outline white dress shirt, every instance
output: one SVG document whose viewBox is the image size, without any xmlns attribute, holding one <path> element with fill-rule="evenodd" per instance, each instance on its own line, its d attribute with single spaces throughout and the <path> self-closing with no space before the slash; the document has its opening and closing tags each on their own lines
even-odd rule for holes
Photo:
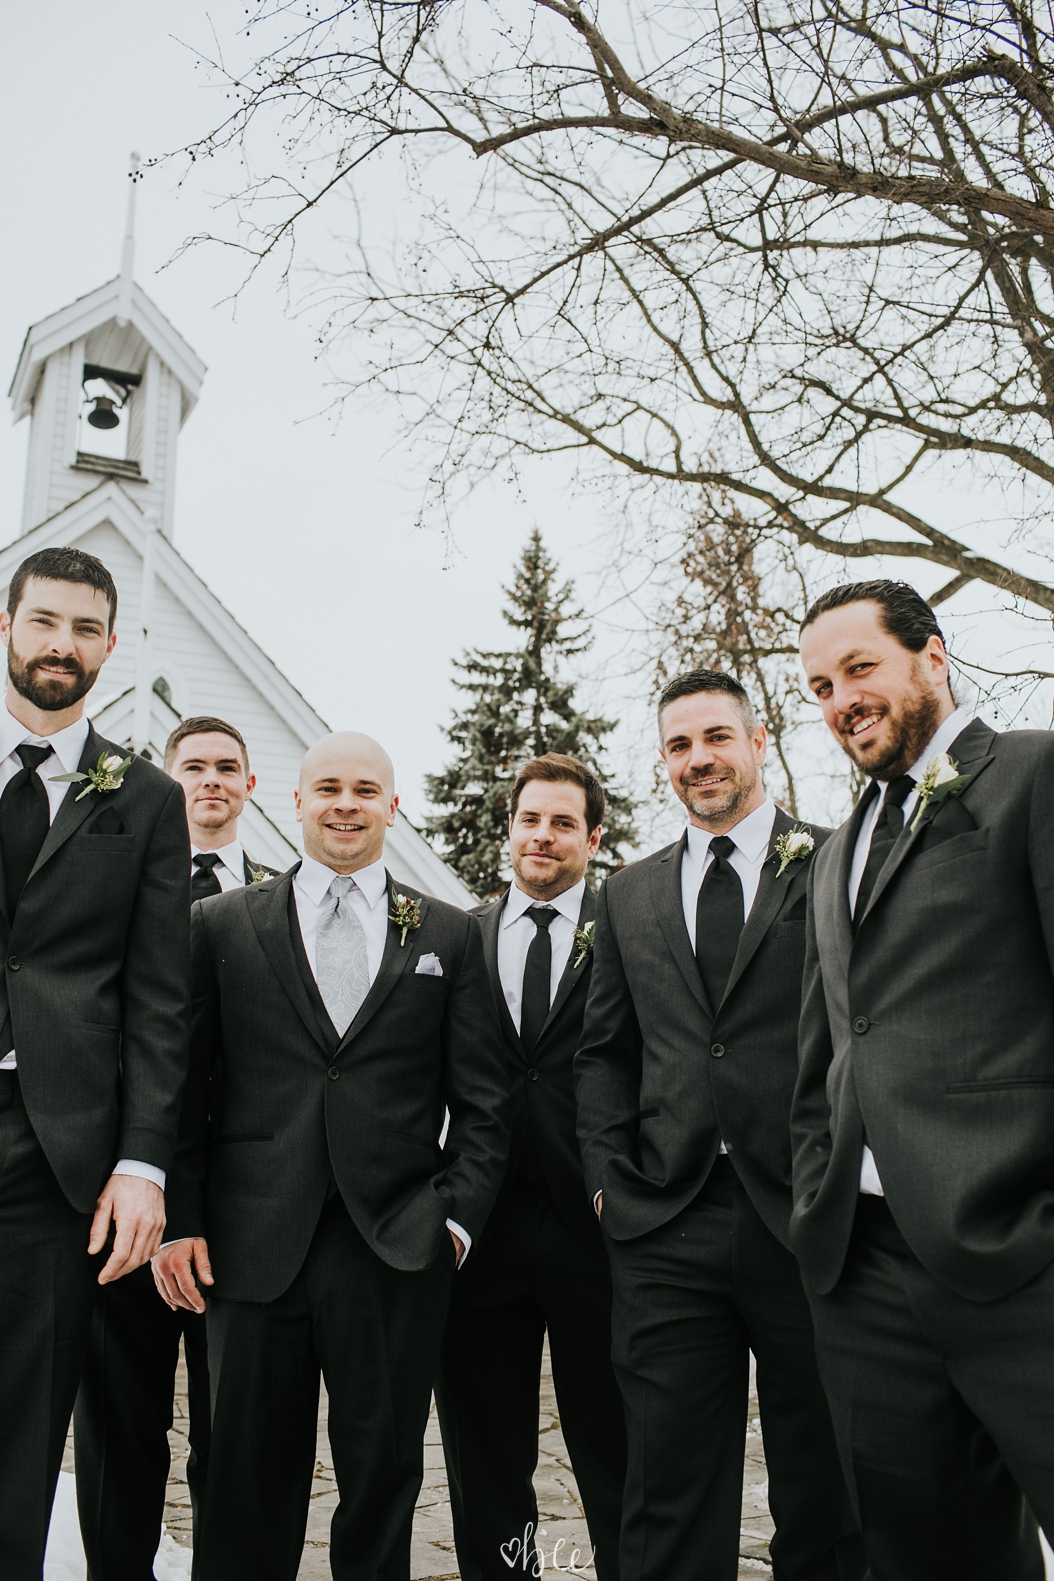
<svg viewBox="0 0 1054 1581">
<path fill-rule="evenodd" d="M 89 732 L 89 719 L 85 717 L 46 738 L 37 736 L 13 716 L 5 706 L 0 712 L 0 796 L 9 782 L 23 767 L 15 749 L 25 743 L 52 747 L 52 756 L 41 762 L 36 771 L 44 784 L 49 804 L 49 821 L 53 823 L 60 805 L 69 791 L 77 788 L 67 783 L 54 783 L 54 776 L 77 771 Z M 111 1173 L 137 1176 L 151 1180 L 163 1190 L 166 1178 L 165 1171 L 141 1161 L 121 1159 Z M 13 1048 L 0 1061 L 0 1071 L 17 1069 L 16 1053 Z"/>
<path fill-rule="evenodd" d="M 551 906 L 557 914 L 549 925 L 552 959 L 549 1001 L 551 1006 L 572 949 L 586 886 L 585 877 L 551 901 L 538 901 L 526 894 L 514 883 L 507 896 L 499 930 L 497 955 L 499 976 L 511 1019 L 519 1033 L 521 1018 L 523 980 L 528 950 L 537 933 L 537 926 L 528 914 L 532 908 Z"/>
<path fill-rule="evenodd" d="M 883 782 L 879 793 L 867 810 L 858 833 L 849 875 L 848 890 L 850 914 L 853 914 L 874 831 L 885 802 L 887 784 Z M 917 783 L 921 780 L 930 761 L 948 751 L 954 741 L 973 717 L 968 710 L 957 708 L 939 727 L 917 760 L 907 771 Z M 872 1151 L 865 1144 L 862 1155 L 859 1190 L 863 1194 L 884 1196 L 884 1191 Z M 903 817 L 905 826 L 913 814 L 918 802 L 918 792 L 914 789 L 903 802 Z"/>
<path fill-rule="evenodd" d="M 379 971 L 387 939 L 387 873 L 382 859 L 356 871 L 352 876 L 354 881 L 347 898 L 363 928 L 366 941 L 369 983 L 371 988 Z M 313 976 L 317 980 L 317 938 L 331 883 L 337 875 L 334 870 L 305 854 L 294 879 L 294 897 L 304 950 Z M 446 1219 L 447 1227 L 457 1235 L 464 1247 L 458 1266 L 463 1262 L 472 1245 L 472 1239 L 466 1230 L 455 1221 Z"/>
<path fill-rule="evenodd" d="M 727 859 L 741 880 L 744 903 L 744 920 L 749 916 L 759 885 L 761 870 L 767 855 L 775 816 L 775 804 L 767 798 L 762 804 L 726 833 L 736 847 Z M 704 877 L 714 859 L 710 846 L 715 835 L 709 831 L 689 825 L 687 829 L 687 842 L 681 865 L 681 888 L 684 919 L 693 950 L 696 951 L 696 928 L 698 896 Z M 728 1154 L 723 1139 L 718 1150 L 722 1154 Z"/>
<path fill-rule="evenodd" d="M 212 869 L 223 893 L 243 887 L 245 883 L 244 853 L 240 841 L 236 840 L 212 853 L 219 859 Z M 193 859 L 204 852 L 192 842 L 191 847 L 191 871 L 193 876 L 198 870 L 194 865 Z"/>
</svg>

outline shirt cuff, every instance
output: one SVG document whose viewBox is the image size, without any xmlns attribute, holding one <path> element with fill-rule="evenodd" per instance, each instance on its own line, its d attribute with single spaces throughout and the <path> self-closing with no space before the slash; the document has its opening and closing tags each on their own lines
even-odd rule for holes
<svg viewBox="0 0 1054 1581">
<path fill-rule="evenodd" d="M 166 1183 L 166 1172 L 155 1166 L 137 1160 L 121 1159 L 114 1167 L 111 1174 L 130 1176 L 147 1179 L 164 1191 Z"/>
<path fill-rule="evenodd" d="M 472 1240 L 467 1231 L 458 1223 L 448 1218 L 445 1226 L 456 1235 L 463 1244 L 463 1250 L 456 1267 L 460 1268 L 471 1249 Z"/>
<path fill-rule="evenodd" d="M 602 1189 L 594 1193 L 593 1202 L 594 1211 L 598 1211 L 597 1206 L 599 1200 L 602 1195 Z"/>
</svg>

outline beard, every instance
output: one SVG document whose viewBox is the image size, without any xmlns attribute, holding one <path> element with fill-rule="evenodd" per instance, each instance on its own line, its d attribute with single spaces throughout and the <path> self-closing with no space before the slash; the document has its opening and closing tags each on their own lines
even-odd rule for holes
<svg viewBox="0 0 1054 1581">
<path fill-rule="evenodd" d="M 847 756 L 868 775 L 883 781 L 890 781 L 905 773 L 919 758 L 936 731 L 940 717 L 941 702 L 938 694 L 925 686 L 921 662 L 916 668 L 913 678 L 918 684 L 917 689 L 903 697 L 897 705 L 887 704 L 886 720 L 890 728 L 890 742 L 881 753 L 858 753 L 845 730 L 869 710 L 864 704 L 839 722 L 839 741 Z"/>
<path fill-rule="evenodd" d="M 678 779 L 678 793 L 683 803 L 693 815 L 702 820 L 717 819 L 736 822 L 743 809 L 753 794 L 757 784 L 757 771 L 748 777 L 733 770 L 720 793 L 712 793 L 706 797 L 693 797 L 693 789 L 697 784 L 718 772 L 717 765 L 711 765 L 701 770 L 688 771 Z"/>
<path fill-rule="evenodd" d="M 61 711 L 77 703 L 91 690 L 100 670 L 87 671 L 75 658 L 69 657 L 63 659 L 47 658 L 24 660 L 10 642 L 7 655 L 8 675 L 15 690 L 32 705 L 46 712 Z M 45 666 L 50 669 L 61 669 L 70 677 L 69 681 L 40 677 L 38 671 Z"/>
</svg>

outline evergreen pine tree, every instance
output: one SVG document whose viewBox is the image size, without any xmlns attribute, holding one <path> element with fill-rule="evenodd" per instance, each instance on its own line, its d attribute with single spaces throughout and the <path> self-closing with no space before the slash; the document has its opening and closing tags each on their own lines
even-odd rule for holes
<svg viewBox="0 0 1054 1581">
<path fill-rule="evenodd" d="M 621 866 L 621 848 L 634 842 L 633 801 L 610 787 L 603 767 L 604 741 L 617 722 L 585 715 L 576 707 L 573 682 L 562 677 L 564 663 L 587 650 L 592 641 L 582 610 L 575 605 L 572 583 L 557 584 L 557 568 L 535 529 L 518 564 L 512 586 L 504 589 L 508 602 L 502 616 L 522 637 L 522 647 L 500 653 L 469 649 L 455 665 L 461 676 L 453 683 L 468 699 L 445 733 L 457 752 L 454 760 L 442 773 L 425 777 L 429 799 L 439 811 L 425 821 L 428 834 L 437 839 L 462 880 L 481 898 L 500 895 L 509 880 L 505 854 L 511 790 L 519 767 L 528 759 L 550 751 L 574 755 L 590 765 L 604 784 L 608 800 L 603 840 L 593 867 L 602 874 Z"/>
</svg>

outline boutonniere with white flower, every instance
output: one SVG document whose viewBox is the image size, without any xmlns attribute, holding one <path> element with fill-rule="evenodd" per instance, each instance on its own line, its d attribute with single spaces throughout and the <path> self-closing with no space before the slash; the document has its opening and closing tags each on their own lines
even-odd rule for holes
<svg viewBox="0 0 1054 1581">
<path fill-rule="evenodd" d="M 264 881 L 270 876 L 266 869 L 262 868 L 257 869 L 249 866 L 249 879 L 250 885 L 255 885 Z"/>
<path fill-rule="evenodd" d="M 102 753 L 95 765 L 85 772 L 75 771 L 57 776 L 49 776 L 50 782 L 75 784 L 89 781 L 74 800 L 78 802 L 93 791 L 103 794 L 112 793 L 120 788 L 125 774 L 133 760 L 133 755 L 122 759 L 116 754 Z"/>
<path fill-rule="evenodd" d="M 792 863 L 805 860 L 815 848 L 815 839 L 809 828 L 802 825 L 796 825 L 776 838 L 775 853 L 781 860 L 776 875 L 778 879 Z"/>
<path fill-rule="evenodd" d="M 593 948 L 595 940 L 595 921 L 590 919 L 582 928 L 575 927 L 573 938 L 578 949 L 578 953 L 573 964 L 573 970 L 577 970 L 583 963 Z"/>
<path fill-rule="evenodd" d="M 393 890 L 392 895 L 393 910 L 389 915 L 389 919 L 401 930 L 400 947 L 404 947 L 408 933 L 416 931 L 421 925 L 421 899 L 402 895 Z"/>
<path fill-rule="evenodd" d="M 914 833 L 929 806 L 938 806 L 950 796 L 959 796 L 972 776 L 960 774 L 959 766 L 946 752 L 930 760 L 919 783 L 918 796 L 918 809 L 912 822 L 910 832 Z"/>
</svg>

